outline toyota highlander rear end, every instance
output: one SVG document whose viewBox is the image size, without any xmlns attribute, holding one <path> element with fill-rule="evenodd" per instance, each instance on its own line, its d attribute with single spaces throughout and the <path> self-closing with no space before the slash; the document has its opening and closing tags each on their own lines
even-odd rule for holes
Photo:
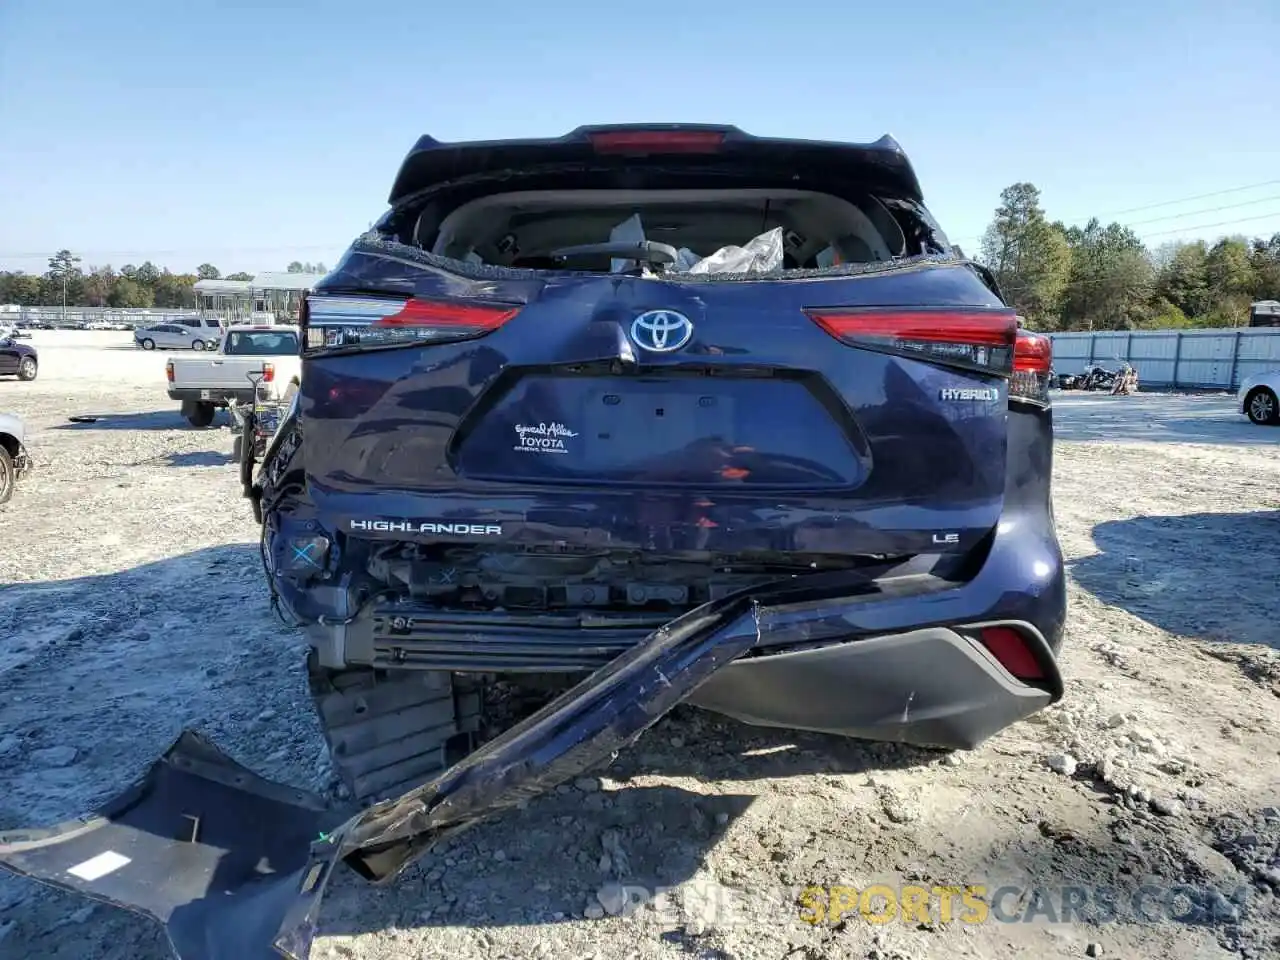
<svg viewBox="0 0 1280 960">
<path fill-rule="evenodd" d="M 386 213 L 305 300 L 301 391 L 249 490 L 263 523 L 264 558 L 274 598 L 312 637 L 312 686 L 339 770 L 357 796 L 376 799 L 420 781 L 470 751 L 483 736 L 483 707 L 493 679 L 578 677 L 607 665 L 673 620 L 754 590 L 769 598 L 711 627 L 747 650 L 699 685 L 689 701 L 751 723 L 943 747 L 969 747 L 1062 696 L 1056 659 L 1065 611 L 1064 571 L 1051 511 L 1052 430 L 1049 341 L 1021 329 L 987 273 L 955 251 L 926 209 L 911 165 L 892 139 L 853 145 L 757 138 L 725 126 L 583 128 L 561 139 L 445 144 L 424 137 L 403 163 Z"/>
</svg>

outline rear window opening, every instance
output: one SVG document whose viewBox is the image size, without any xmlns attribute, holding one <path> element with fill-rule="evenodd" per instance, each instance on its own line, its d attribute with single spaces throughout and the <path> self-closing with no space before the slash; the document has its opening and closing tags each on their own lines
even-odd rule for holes
<svg viewBox="0 0 1280 960">
<path fill-rule="evenodd" d="M 240 356 L 271 356 L 296 355 L 299 351 L 299 336 L 291 330 L 277 331 L 240 331 L 233 329 L 226 334 L 226 344 L 225 353 Z"/>
<path fill-rule="evenodd" d="M 815 189 L 760 186 L 697 188 L 594 189 L 589 187 L 511 190 L 511 180 L 492 180 L 457 191 L 445 189 L 397 209 L 381 224 L 396 240 L 439 258 L 471 265 L 521 270 L 680 275 L 820 271 L 835 267 L 886 264 L 921 256 L 952 252 L 949 243 L 923 207 L 913 201 L 849 189 L 836 193 Z"/>
</svg>

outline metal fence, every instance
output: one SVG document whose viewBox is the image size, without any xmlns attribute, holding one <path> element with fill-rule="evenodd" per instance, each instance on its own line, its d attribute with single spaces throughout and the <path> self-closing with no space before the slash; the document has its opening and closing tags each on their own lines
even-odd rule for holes
<svg viewBox="0 0 1280 960">
<path fill-rule="evenodd" d="M 1216 329 L 1133 331 L 1068 332 L 1048 334 L 1053 342 L 1053 366 L 1057 373 L 1077 374 L 1090 364 L 1111 365 L 1124 360 L 1136 368 L 1142 385 L 1173 388 L 1235 390 L 1244 379 L 1257 373 L 1280 368 L 1280 328 Z"/>
<path fill-rule="evenodd" d="M 88 323 L 99 321 L 123 323 L 132 327 L 153 325 L 198 316 L 198 311 L 193 309 L 171 308 L 124 308 L 68 306 L 65 311 L 61 306 L 22 306 L 16 311 L 0 311 L 0 324 L 10 323 L 25 324 L 47 323 L 60 326 L 81 327 Z"/>
</svg>

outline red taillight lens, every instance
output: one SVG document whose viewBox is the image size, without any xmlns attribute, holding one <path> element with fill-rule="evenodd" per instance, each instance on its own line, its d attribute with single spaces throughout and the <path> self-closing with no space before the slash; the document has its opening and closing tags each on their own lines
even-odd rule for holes
<svg viewBox="0 0 1280 960">
<path fill-rule="evenodd" d="M 1014 346 L 1017 329 L 1014 311 L 998 308 L 923 308 L 901 309 L 867 308 L 814 308 L 805 310 L 806 315 L 833 337 L 851 345 L 909 355 L 1005 376 L 1012 373 Z"/>
<path fill-rule="evenodd" d="M 601 131 L 588 134 L 589 140 L 597 153 L 639 155 L 657 153 L 680 154 L 717 152 L 722 146 L 726 135 L 720 131 L 690 130 L 617 130 L 613 131 Z"/>
<path fill-rule="evenodd" d="M 1047 337 L 1020 329 L 1015 344 L 1014 367 L 1015 371 L 1027 371 L 1048 374 L 1052 363 L 1052 341 Z"/>
<path fill-rule="evenodd" d="M 172 383 L 175 379 L 175 372 L 173 360 L 168 360 L 166 363 L 166 377 L 168 382 Z"/>
<path fill-rule="evenodd" d="M 273 382 L 274 378 L 275 369 L 273 364 L 269 362 L 264 362 L 262 368 L 262 381 L 265 383 Z"/>
<path fill-rule="evenodd" d="M 1048 400 L 1049 375 L 1052 364 L 1052 342 L 1049 337 L 1019 329 L 1015 344 L 1013 370 L 1010 386 L 1010 396 L 1045 404 Z"/>
<path fill-rule="evenodd" d="M 1025 638 L 1016 628 L 1005 626 L 983 627 L 979 632 L 981 642 L 1002 666 L 1015 678 L 1026 681 L 1036 681 L 1046 679 L 1044 670 L 1032 652 Z"/>
<path fill-rule="evenodd" d="M 521 306 L 516 304 L 466 300 L 389 299 L 385 298 L 308 296 L 302 316 L 305 329 L 305 350 L 310 351 L 334 348 L 449 342 L 470 339 L 488 334 L 500 328 L 520 311 Z"/>
<path fill-rule="evenodd" d="M 380 317 L 373 321 L 373 326 L 416 327 L 436 327 L 448 329 L 464 330 L 469 334 L 490 332 L 500 327 L 519 312 L 519 308 L 507 306 L 477 305 L 463 303 L 410 299 L 398 312 Z"/>
</svg>

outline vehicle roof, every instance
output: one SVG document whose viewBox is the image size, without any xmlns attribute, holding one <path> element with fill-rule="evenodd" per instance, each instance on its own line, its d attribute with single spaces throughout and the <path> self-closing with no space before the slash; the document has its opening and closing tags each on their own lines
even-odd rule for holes
<svg viewBox="0 0 1280 960">
<path fill-rule="evenodd" d="M 835 173 L 860 165 L 876 173 L 909 199 L 923 201 L 915 171 L 899 143 L 887 133 L 875 141 L 864 143 L 757 137 L 730 125 L 696 124 L 620 124 L 582 126 L 561 137 L 460 142 L 441 142 L 428 135 L 422 136 L 404 159 L 388 198 L 393 205 L 408 196 L 460 177 L 517 170 L 532 165 L 613 160 L 633 164 L 636 158 L 623 155 L 605 156 L 598 155 L 591 139 L 598 134 L 638 132 L 679 133 L 700 131 L 724 135 L 715 157 L 769 162 L 792 169 L 826 168 Z"/>
</svg>

